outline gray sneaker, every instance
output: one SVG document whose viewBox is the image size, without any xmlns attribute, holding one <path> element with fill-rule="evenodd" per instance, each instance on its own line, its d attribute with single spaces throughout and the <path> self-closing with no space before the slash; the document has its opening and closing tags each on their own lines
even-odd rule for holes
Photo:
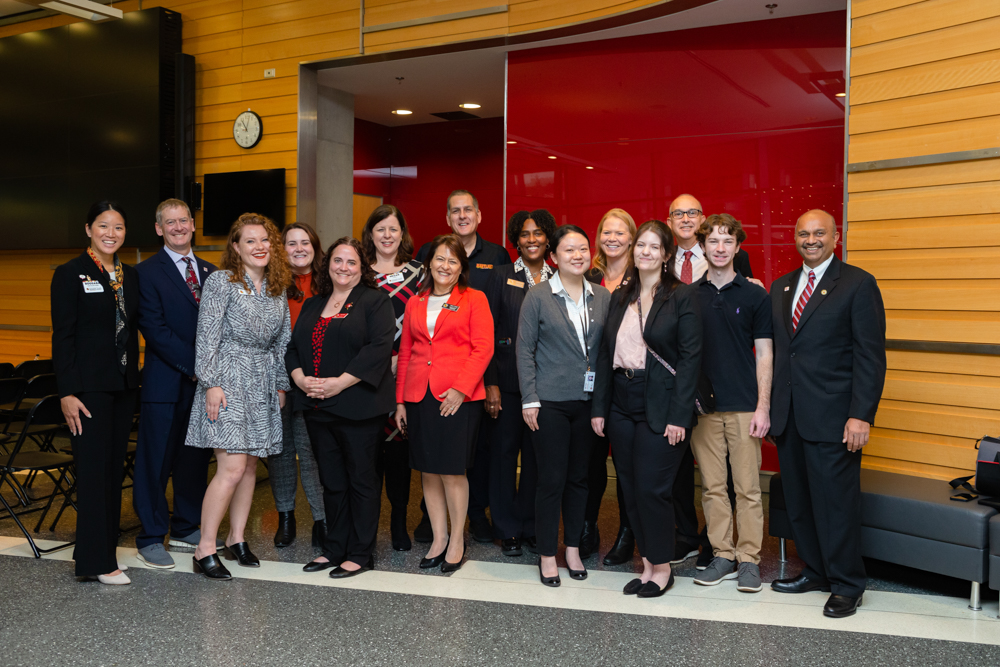
<svg viewBox="0 0 1000 667">
<path fill-rule="evenodd" d="M 740 562 L 738 569 L 737 590 L 744 592 L 760 592 L 763 586 L 758 565 L 750 562 Z"/>
<path fill-rule="evenodd" d="M 175 567 L 174 561 L 169 553 L 167 552 L 162 543 L 156 543 L 146 546 L 138 550 L 137 558 L 151 568 L 158 569 L 171 569 Z"/>
<path fill-rule="evenodd" d="M 736 566 L 736 562 L 720 557 L 715 557 L 706 569 L 698 573 L 694 579 L 694 583 L 705 586 L 713 586 L 718 584 L 725 580 L 737 579 Z"/>
<path fill-rule="evenodd" d="M 169 546 L 175 547 L 195 549 L 198 545 L 201 539 L 201 534 L 200 529 L 197 529 L 189 535 L 182 537 L 177 537 L 171 536 L 168 542 Z M 217 538 L 216 543 L 217 549 L 222 549 L 225 545 L 223 540 Z"/>
</svg>

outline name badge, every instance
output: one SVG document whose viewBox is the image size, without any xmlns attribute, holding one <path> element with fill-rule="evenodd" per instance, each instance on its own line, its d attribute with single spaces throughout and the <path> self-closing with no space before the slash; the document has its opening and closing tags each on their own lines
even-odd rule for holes
<svg viewBox="0 0 1000 667">
<path fill-rule="evenodd" d="M 99 282 L 95 280 L 89 280 L 83 282 L 83 286 L 86 293 L 103 293 L 104 289 L 103 285 Z"/>
<path fill-rule="evenodd" d="M 347 317 L 349 313 L 339 313 L 332 316 L 332 319 L 343 319 Z"/>
<path fill-rule="evenodd" d="M 596 375 L 594 371 L 589 371 L 585 373 L 584 388 L 584 392 L 593 392 L 595 383 L 595 377 Z"/>
<path fill-rule="evenodd" d="M 387 284 L 394 284 L 398 283 L 403 282 L 404 276 L 402 272 L 397 272 L 386 277 Z"/>
<path fill-rule="evenodd" d="M 238 294 L 243 295 L 251 295 L 251 292 L 243 288 L 237 288 L 237 290 Z"/>
<path fill-rule="evenodd" d="M 457 305 L 447 303 L 442 306 L 443 309 L 453 312 L 457 312 L 459 310 L 459 306 Z"/>
<path fill-rule="evenodd" d="M 492 264 L 487 264 L 477 263 L 476 266 L 477 269 L 493 269 L 494 265 Z"/>
<path fill-rule="evenodd" d="M 525 282 L 514 279 L 507 279 L 507 285 L 508 285 L 523 289 Z"/>
</svg>

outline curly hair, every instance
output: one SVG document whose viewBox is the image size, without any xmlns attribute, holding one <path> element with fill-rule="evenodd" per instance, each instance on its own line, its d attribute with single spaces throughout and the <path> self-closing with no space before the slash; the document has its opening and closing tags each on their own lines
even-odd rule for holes
<svg viewBox="0 0 1000 667">
<path fill-rule="evenodd" d="M 294 281 L 287 255 L 283 247 L 281 234 L 272 220 L 257 213 L 243 213 L 231 227 L 228 240 L 221 257 L 220 268 L 231 272 L 230 282 L 241 284 L 246 290 L 251 289 L 244 279 L 245 269 L 241 256 L 234 246 L 239 243 L 243 229 L 248 226 L 256 225 L 264 227 L 270 244 L 269 261 L 264 270 L 264 276 L 267 281 L 267 294 L 272 297 L 283 296 L 288 288 Z"/>
<path fill-rule="evenodd" d="M 434 281 L 430 266 L 440 246 L 445 246 L 460 261 L 461 271 L 458 279 L 457 286 L 459 292 L 463 292 L 468 288 L 469 266 L 468 257 L 463 244 L 455 233 L 435 237 L 431 243 L 430 250 L 423 263 L 423 277 L 419 285 L 418 294 L 424 294 L 433 289 Z"/>
<path fill-rule="evenodd" d="M 363 228 L 361 236 L 361 245 L 365 252 L 363 256 L 366 262 L 373 265 L 376 261 L 377 257 L 372 231 L 376 225 L 391 216 L 395 216 L 400 225 L 401 237 L 397 250 L 395 262 L 398 266 L 408 263 L 413 257 L 414 243 L 408 230 L 408 226 L 402 212 L 396 207 L 385 203 L 376 208 L 370 215 Z"/>
<path fill-rule="evenodd" d="M 519 211 L 512 216 L 507 226 L 507 236 L 512 246 L 520 252 L 518 243 L 521 232 L 528 219 L 533 220 L 539 229 L 545 234 L 548 243 L 555 233 L 557 225 L 553 215 L 547 209 L 538 209 L 531 212 L 523 211 Z M 549 250 L 546 250 L 545 256 L 549 255 Z"/>
<path fill-rule="evenodd" d="M 597 269 L 603 276 L 606 272 L 607 268 L 607 258 L 601 240 L 604 224 L 610 218 L 615 218 L 624 222 L 628 228 L 631 238 L 627 255 L 628 258 L 627 267 L 632 267 L 631 245 L 635 240 L 637 231 L 635 223 L 632 217 L 625 210 L 618 208 L 613 208 L 604 214 L 597 228 L 595 241 L 596 247 L 592 263 L 593 268 Z"/>
<path fill-rule="evenodd" d="M 354 249 L 358 256 L 360 266 L 361 278 L 360 282 L 367 287 L 373 288 L 377 287 L 376 275 L 371 264 L 367 261 L 360 241 L 347 235 L 336 240 L 327 250 L 322 262 L 320 273 L 317 280 L 318 286 L 314 294 L 323 297 L 329 297 L 333 292 L 333 282 L 330 276 L 330 264 L 333 253 L 340 245 L 348 245 Z"/>
<path fill-rule="evenodd" d="M 731 214 L 713 214 L 707 217 L 696 232 L 696 237 L 699 244 L 704 245 L 709 235 L 713 232 L 715 227 L 719 227 L 719 232 L 735 237 L 738 244 L 742 244 L 746 240 L 747 235 L 742 226 L 740 221 L 736 219 Z"/>
<path fill-rule="evenodd" d="M 311 278 L 310 280 L 312 293 L 316 292 L 323 259 L 323 254 L 320 240 L 314 229 L 306 223 L 296 222 L 285 227 L 282 232 L 282 245 L 283 249 L 290 231 L 297 229 L 304 231 L 307 235 L 314 252 L 314 256 L 310 265 Z M 293 281 L 286 291 L 286 297 L 298 301 L 303 300 L 304 294 L 297 286 L 293 277 Z"/>
</svg>

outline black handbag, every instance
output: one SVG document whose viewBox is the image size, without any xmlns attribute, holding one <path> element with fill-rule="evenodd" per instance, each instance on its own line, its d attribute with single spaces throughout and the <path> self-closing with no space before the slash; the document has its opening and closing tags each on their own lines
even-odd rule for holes
<svg viewBox="0 0 1000 667">
<path fill-rule="evenodd" d="M 958 478 L 949 482 L 953 489 L 961 487 L 978 494 L 986 496 L 1000 497 L 1000 439 L 984 436 L 976 444 L 977 457 L 974 476 L 977 484 L 973 488 L 969 481 L 974 477 L 970 476 Z"/>
</svg>

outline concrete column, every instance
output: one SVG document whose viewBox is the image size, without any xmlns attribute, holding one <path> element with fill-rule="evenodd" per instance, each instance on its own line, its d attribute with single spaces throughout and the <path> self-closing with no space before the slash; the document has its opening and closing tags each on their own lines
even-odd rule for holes
<svg viewBox="0 0 1000 667">
<path fill-rule="evenodd" d="M 316 209 L 315 226 L 324 247 L 344 235 L 351 236 L 353 229 L 353 158 L 354 136 L 354 95 L 342 91 L 320 86 L 318 90 L 317 108 L 316 169 Z"/>
</svg>

